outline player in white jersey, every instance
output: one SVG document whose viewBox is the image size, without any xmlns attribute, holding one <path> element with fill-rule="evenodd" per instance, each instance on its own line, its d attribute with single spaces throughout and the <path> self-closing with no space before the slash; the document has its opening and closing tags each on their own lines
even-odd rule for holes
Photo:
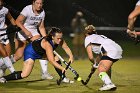
<svg viewBox="0 0 140 93">
<path fill-rule="evenodd" d="M 96 54 L 98 59 L 97 62 L 99 62 L 99 64 L 97 70 L 98 68 L 98 74 L 100 78 L 104 83 L 103 88 L 102 86 L 99 90 L 103 91 L 106 90 L 111 90 L 116 89 L 116 87 L 112 82 L 110 78 L 106 72 L 110 69 L 114 62 L 118 61 L 121 57 L 122 59 L 122 48 L 116 43 L 112 40 L 103 35 L 99 35 L 97 34 L 94 26 L 92 25 L 90 25 L 85 28 L 85 36 L 86 34 L 85 42 L 85 46 L 89 59 L 93 64 L 95 59 L 93 55 L 94 52 Z M 99 58 L 100 55 L 100 60 Z"/>
<path fill-rule="evenodd" d="M 11 52 L 11 49 L 9 40 L 8 35 L 4 35 L 0 36 L 0 57 L 1 55 L 0 62 L 0 68 L 3 72 L 3 75 L 7 67 L 9 69 L 12 74 L 15 70 L 13 66 L 9 57 Z M 5 22 L 6 18 L 8 18 L 12 24 L 12 25 L 16 25 L 15 21 L 11 15 L 9 11 L 6 7 L 3 6 L 3 0 L 0 0 L 0 35 L 3 34 L 5 34 L 7 29 L 7 26 Z"/>
<path fill-rule="evenodd" d="M 29 5 L 24 8 L 21 12 L 17 19 L 16 20 L 17 25 L 21 28 L 21 32 L 20 30 L 17 34 L 17 39 L 15 41 L 16 51 L 13 57 L 13 61 L 16 61 L 20 59 L 21 58 L 22 58 L 25 46 L 26 46 L 27 40 L 33 41 L 41 37 L 41 36 L 45 37 L 46 35 L 46 31 L 44 25 L 45 12 L 44 11 L 42 7 L 43 5 L 43 0 L 33 0 L 33 1 L 32 5 Z M 41 60 L 40 65 L 41 63 L 42 71 L 42 79 L 53 79 L 53 78 L 48 72 L 47 67 L 47 63 L 49 63 L 45 60 Z M 40 33 L 39 35 L 39 33 L 37 29 L 39 29 Z"/>
<path fill-rule="evenodd" d="M 140 32 L 135 32 L 134 28 L 134 24 L 137 18 L 140 14 L 140 0 L 137 1 L 139 2 L 137 2 L 134 10 L 129 14 L 128 19 L 127 33 L 132 37 L 135 37 L 136 39 L 137 35 L 140 35 Z"/>
</svg>

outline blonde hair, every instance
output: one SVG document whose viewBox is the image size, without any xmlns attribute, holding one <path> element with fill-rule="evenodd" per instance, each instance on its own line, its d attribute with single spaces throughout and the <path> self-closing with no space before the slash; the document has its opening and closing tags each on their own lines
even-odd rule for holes
<svg viewBox="0 0 140 93">
<path fill-rule="evenodd" d="M 96 29 L 93 25 L 89 25 L 85 27 L 85 33 L 91 35 L 92 34 L 96 34 Z"/>
</svg>

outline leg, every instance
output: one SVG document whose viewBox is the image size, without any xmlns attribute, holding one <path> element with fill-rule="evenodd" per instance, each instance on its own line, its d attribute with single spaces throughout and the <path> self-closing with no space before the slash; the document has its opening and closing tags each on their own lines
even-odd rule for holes
<svg viewBox="0 0 140 93">
<path fill-rule="evenodd" d="M 42 77 L 40 78 L 45 79 L 53 79 L 53 78 L 48 72 L 48 61 L 43 59 L 41 59 L 39 60 L 42 70 Z"/>
<path fill-rule="evenodd" d="M 7 67 L 10 71 L 12 74 L 15 70 L 9 57 L 7 53 L 5 48 L 4 48 L 3 44 L 0 44 L 0 55 L 4 58 L 1 58 L 1 61 L 6 65 L 5 69 Z"/>
<path fill-rule="evenodd" d="M 31 59 L 29 59 L 25 61 L 23 67 L 22 71 L 18 71 L 8 75 L 1 78 L 0 77 L 0 82 L 3 83 L 5 82 L 1 81 L 5 79 L 7 81 L 13 80 L 17 80 L 25 78 L 29 76 L 32 70 L 34 65 L 34 61 Z"/>
<path fill-rule="evenodd" d="M 106 90 L 115 90 L 116 88 L 116 87 L 112 82 L 110 78 L 106 72 L 108 72 L 112 65 L 112 61 L 108 60 L 101 60 L 99 64 L 98 71 L 99 76 L 100 78 L 104 83 L 103 88 L 102 86 L 99 90 L 103 91 Z"/>
<path fill-rule="evenodd" d="M 5 49 L 3 44 L 0 43 L 0 55 L 3 57 L 7 57 L 8 55 Z"/>
<path fill-rule="evenodd" d="M 6 51 L 8 56 L 10 56 L 11 52 L 11 48 L 10 43 L 9 43 L 4 46 L 4 47 Z"/>
<path fill-rule="evenodd" d="M 29 58 L 30 59 L 27 59 L 24 63 L 21 75 L 22 78 L 25 78 L 29 76 L 32 71 L 34 64 L 34 60 L 33 60 Z"/>
<path fill-rule="evenodd" d="M 11 59 L 13 59 L 13 61 L 17 61 L 23 57 L 23 53 L 26 46 L 26 41 L 24 41 L 26 40 L 22 41 L 15 39 L 15 45 L 16 51 L 14 55 L 14 57 L 12 54 Z"/>
</svg>

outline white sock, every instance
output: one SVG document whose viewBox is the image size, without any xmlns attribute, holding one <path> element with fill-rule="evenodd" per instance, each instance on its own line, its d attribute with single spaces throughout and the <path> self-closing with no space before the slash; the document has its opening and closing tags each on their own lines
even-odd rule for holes
<svg viewBox="0 0 140 93">
<path fill-rule="evenodd" d="M 106 72 L 100 72 L 99 75 L 100 79 L 106 84 L 111 84 L 112 82 L 110 78 Z"/>
<path fill-rule="evenodd" d="M 48 61 L 46 60 L 40 59 L 39 61 L 41 66 L 42 72 L 43 73 L 48 73 Z"/>
<path fill-rule="evenodd" d="M 0 59 L 0 68 L 4 65 L 5 65 L 1 57 Z"/>
<path fill-rule="evenodd" d="M 16 61 L 14 58 L 14 54 L 13 53 L 10 57 L 10 58 L 13 65 Z"/>
<path fill-rule="evenodd" d="M 6 66 L 10 71 L 12 74 L 15 70 L 9 57 L 4 57 L 6 58 L 2 58 L 2 59 Z"/>
</svg>

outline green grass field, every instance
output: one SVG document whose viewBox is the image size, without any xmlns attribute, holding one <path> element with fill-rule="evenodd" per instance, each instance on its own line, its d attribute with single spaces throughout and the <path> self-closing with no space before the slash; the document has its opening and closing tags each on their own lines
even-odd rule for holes
<svg viewBox="0 0 140 93">
<path fill-rule="evenodd" d="M 13 81 L 9 81 L 8 83 L 4 84 L 0 84 L 0 93 L 41 93 L 140 93 L 140 70 L 140 59 L 131 58 L 126 58 L 122 59 L 113 65 L 112 70 L 112 81 L 116 84 L 117 88 L 117 90 L 115 91 L 110 91 L 102 92 L 98 91 L 98 88 L 103 84 L 99 78 L 97 76 L 96 71 L 94 74 L 91 79 L 87 85 L 87 86 L 82 85 L 81 82 L 76 81 L 74 84 L 68 84 L 62 83 L 59 87 L 56 83 L 56 79 L 58 79 L 59 78 L 54 69 L 52 65 L 49 64 L 49 71 L 54 77 L 54 79 L 52 80 L 45 80 L 43 81 L 39 79 L 41 78 L 40 71 L 40 66 L 39 62 L 36 62 L 33 70 L 30 76 L 27 78 L 23 80 Z M 86 79 L 90 71 L 91 65 L 91 63 L 87 60 L 79 60 L 77 61 L 76 61 L 72 64 L 71 65 L 80 75 L 84 80 Z M 19 61 L 19 62 L 14 65 L 17 70 L 21 70 L 22 68 L 22 62 Z M 74 75 L 69 69 L 66 74 L 71 79 L 73 79 Z"/>
</svg>

